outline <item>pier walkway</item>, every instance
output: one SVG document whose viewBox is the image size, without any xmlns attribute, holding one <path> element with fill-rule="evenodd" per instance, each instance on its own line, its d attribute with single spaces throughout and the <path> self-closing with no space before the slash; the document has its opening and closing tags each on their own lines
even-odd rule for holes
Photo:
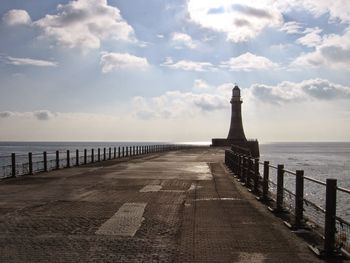
<svg viewBox="0 0 350 263">
<path fill-rule="evenodd" d="M 248 262 L 320 262 L 308 249 L 306 243 L 291 233 L 283 224 L 281 220 L 275 217 L 229 174 L 223 163 L 225 150 L 217 148 L 197 148 L 168 152 L 156 153 L 137 157 L 113 160 L 14 179 L 10 179 L 0 182 L 0 262 Z"/>
</svg>

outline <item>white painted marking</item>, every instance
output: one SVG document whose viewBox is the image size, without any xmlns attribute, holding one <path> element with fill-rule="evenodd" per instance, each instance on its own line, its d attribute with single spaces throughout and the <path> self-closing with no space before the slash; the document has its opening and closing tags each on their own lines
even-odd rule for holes
<svg viewBox="0 0 350 263">
<path fill-rule="evenodd" d="M 188 190 L 188 191 L 192 191 L 196 189 L 196 185 L 192 183 L 189 189 Z"/>
<path fill-rule="evenodd" d="M 261 263 L 265 262 L 266 258 L 266 256 L 264 254 L 260 253 L 253 253 L 241 252 L 240 254 L 239 252 L 239 257 L 238 262 L 241 263 Z"/>
<path fill-rule="evenodd" d="M 131 237 L 135 235 L 141 224 L 143 220 L 143 214 L 147 203 L 125 203 L 113 216 L 100 226 L 100 228 L 94 234 L 101 235 L 110 235 L 127 236 Z"/>
<path fill-rule="evenodd" d="M 143 187 L 139 192 L 159 192 L 157 191 L 161 190 L 162 186 L 160 185 L 147 185 Z"/>
</svg>

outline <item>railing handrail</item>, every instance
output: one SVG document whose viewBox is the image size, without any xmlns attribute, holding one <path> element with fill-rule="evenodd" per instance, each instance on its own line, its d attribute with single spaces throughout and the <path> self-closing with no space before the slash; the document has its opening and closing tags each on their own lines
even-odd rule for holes
<svg viewBox="0 0 350 263">
<path fill-rule="evenodd" d="M 255 161 L 255 169 L 252 169 L 253 158 L 244 156 L 239 152 L 235 152 L 233 147 L 229 150 L 225 150 L 225 163 L 228 167 L 245 186 L 251 189 L 253 193 L 260 194 L 259 186 L 262 182 L 262 195 L 258 198 L 264 201 L 273 200 L 276 206 L 273 211 L 277 213 L 282 212 L 285 208 L 292 211 L 294 218 L 293 225 L 294 229 L 302 228 L 304 223 L 303 218 L 304 204 L 311 207 L 305 210 L 306 215 L 306 219 L 310 220 L 309 215 L 313 222 L 324 230 L 324 246 L 322 252 L 327 256 L 334 255 L 344 244 L 346 249 L 350 249 L 350 223 L 336 215 L 337 200 L 336 196 L 338 191 L 350 194 L 350 190 L 342 187 L 337 187 L 337 179 L 328 179 L 324 182 L 320 180 L 311 177 L 305 176 L 303 170 L 292 171 L 285 169 L 283 165 L 274 166 L 268 162 Z M 326 190 L 325 201 L 325 209 L 311 201 L 307 200 L 304 196 L 304 181 L 310 181 L 319 185 L 325 186 Z M 290 174 L 295 176 L 295 192 L 291 191 L 284 187 L 284 174 Z M 269 179 L 269 168 L 273 168 L 277 170 L 277 184 Z M 271 196 L 272 192 L 269 189 L 270 182 L 274 184 L 275 194 Z M 259 165 L 263 165 L 264 169 L 262 178 L 259 173 Z M 317 214 L 321 212 L 324 217 L 324 222 Z M 284 203 L 284 200 L 289 202 L 287 208 Z M 252 178 L 254 183 L 253 188 L 251 188 L 251 182 Z M 295 203 L 290 203 L 294 199 Z M 313 213 L 317 213 L 315 218 Z M 287 194 L 285 199 L 284 193 Z"/>
</svg>

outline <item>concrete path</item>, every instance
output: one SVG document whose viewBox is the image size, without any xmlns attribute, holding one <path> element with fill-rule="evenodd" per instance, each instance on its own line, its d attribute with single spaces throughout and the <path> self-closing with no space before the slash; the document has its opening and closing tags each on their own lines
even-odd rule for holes
<svg viewBox="0 0 350 263">
<path fill-rule="evenodd" d="M 303 242 L 284 227 L 281 221 L 273 216 L 230 176 L 223 164 L 224 154 L 222 149 L 206 148 L 148 155 L 127 161 L 113 160 L 83 167 L 66 169 L 0 182 L 0 262 L 299 262 L 318 262 Z"/>
</svg>

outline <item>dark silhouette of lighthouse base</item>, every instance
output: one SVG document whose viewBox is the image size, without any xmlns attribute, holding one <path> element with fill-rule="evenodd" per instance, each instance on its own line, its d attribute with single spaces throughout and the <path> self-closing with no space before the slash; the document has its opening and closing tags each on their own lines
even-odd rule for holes
<svg viewBox="0 0 350 263">
<path fill-rule="evenodd" d="M 212 139 L 212 146 L 235 146 L 240 148 L 244 151 L 249 152 L 252 157 L 259 157 L 259 145 L 257 140 L 247 140 L 244 133 L 242 120 L 241 107 L 242 102 L 240 94 L 240 88 L 236 85 L 232 91 L 232 97 L 230 102 L 232 106 L 230 130 L 226 139 L 222 138 L 218 138 Z"/>
</svg>

